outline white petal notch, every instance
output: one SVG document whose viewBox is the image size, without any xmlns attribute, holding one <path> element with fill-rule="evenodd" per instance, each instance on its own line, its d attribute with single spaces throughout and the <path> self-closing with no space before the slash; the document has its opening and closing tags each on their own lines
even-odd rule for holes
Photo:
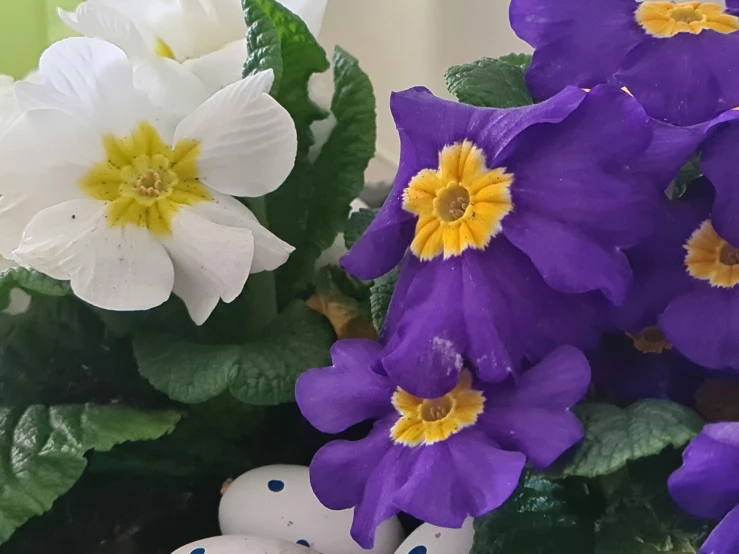
<svg viewBox="0 0 739 554">
<path fill-rule="evenodd" d="M 45 54 L 40 69 L 41 84 L 22 88 L 24 112 L 0 139 L 0 151 L 13 154 L 0 157 L 0 216 L 9 228 L 0 244 L 0 254 L 57 279 L 68 280 L 76 296 L 99 308 L 118 311 L 148 310 L 162 304 L 174 293 L 183 299 L 195 324 L 204 323 L 220 301 L 231 302 L 241 294 L 250 273 L 274 270 L 286 261 L 293 248 L 270 233 L 240 201 L 229 195 L 257 197 L 277 189 L 293 168 L 297 144 L 295 127 L 287 111 L 268 95 L 273 78 L 269 71 L 235 82 L 195 106 L 201 89 L 173 109 L 168 100 L 182 81 L 174 77 L 157 79 L 155 96 L 142 93 L 149 71 L 134 72 L 133 64 L 118 47 L 97 39 L 79 38 L 57 42 Z M 120 108 L 111 115 L 111 96 Z"/>
</svg>

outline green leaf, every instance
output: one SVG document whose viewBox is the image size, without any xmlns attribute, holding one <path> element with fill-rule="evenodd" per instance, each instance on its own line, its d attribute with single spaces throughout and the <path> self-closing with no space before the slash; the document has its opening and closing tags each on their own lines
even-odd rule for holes
<svg viewBox="0 0 739 554">
<path fill-rule="evenodd" d="M 259 72 L 271 69 L 274 73 L 274 81 L 272 89 L 273 96 L 278 93 L 283 71 L 282 52 L 280 37 L 271 19 L 256 0 L 242 0 L 247 31 L 246 37 L 248 57 L 245 63 L 243 74 L 245 76 L 253 75 Z"/>
<path fill-rule="evenodd" d="M 517 491 L 503 506 L 487 515 L 475 520 L 475 531 L 474 544 L 470 554 L 509 554 L 513 553 L 538 554 L 563 553 L 572 554 L 592 554 L 594 545 L 594 519 L 598 511 L 596 503 L 585 484 L 578 482 L 552 481 L 541 475 L 528 473 L 524 477 Z"/>
<path fill-rule="evenodd" d="M 526 71 L 529 67 L 532 61 L 532 55 L 519 53 L 520 54 L 513 53 L 499 57 L 499 60 L 509 64 L 520 68 Z"/>
<path fill-rule="evenodd" d="M 350 211 L 350 204 L 360 193 L 364 185 L 364 173 L 375 152 L 376 130 L 375 98 L 369 78 L 360 68 L 356 59 L 337 46 L 333 59 L 335 92 L 331 108 L 336 120 L 336 125 L 301 186 L 307 191 L 300 207 L 304 212 L 305 225 L 299 229 L 290 221 L 291 229 L 299 232 L 290 238 L 280 237 L 297 247 L 287 263 L 278 270 L 278 287 L 282 300 L 293 297 L 306 283 L 316 261 L 324 250 L 332 245 L 337 235 L 344 227 Z M 282 198 L 280 205 L 286 203 L 284 186 L 274 193 Z M 268 197 L 268 208 L 279 209 Z M 269 220 L 273 222 L 272 212 L 268 212 Z M 288 201 L 294 203 L 295 198 Z"/>
<path fill-rule="evenodd" d="M 90 450 L 110 450 L 115 444 L 135 440 L 152 440 L 171 432 L 180 418 L 176 412 L 145 412 L 119 406 L 78 405 L 74 406 L 51 406 L 34 405 L 24 408 L 0 407 L 0 482 L 0 542 L 6 541 L 18 527 L 32 517 L 48 511 L 57 498 L 68 491 L 81 476 L 87 464 L 85 454 Z"/>
<path fill-rule="evenodd" d="M 673 183 L 672 194 L 672 199 L 677 199 L 683 196 L 692 182 L 701 176 L 702 172 L 700 167 L 701 157 L 700 153 L 696 153 L 683 167 Z"/>
<path fill-rule="evenodd" d="M 352 213 L 345 225 L 344 231 L 345 245 L 347 249 L 351 249 L 355 243 L 359 240 L 376 216 L 377 211 L 368 209 L 360 209 L 359 211 Z"/>
<path fill-rule="evenodd" d="M 13 289 L 18 288 L 32 294 L 48 296 L 65 296 L 71 294 L 71 288 L 68 282 L 58 281 L 34 270 L 18 267 L 14 267 L 9 269 L 0 275 L 0 310 L 6 309 L 10 302 L 10 294 Z"/>
<path fill-rule="evenodd" d="M 334 340 L 334 335 L 327 320 L 306 307 L 304 303 L 295 301 L 284 310 L 264 332 L 260 339 L 237 345 L 196 344 L 172 335 L 147 333 L 134 338 L 134 349 L 141 375 L 156 388 L 174 400 L 189 404 L 200 403 L 215 397 L 228 390 L 240 401 L 256 405 L 271 405 L 292 401 L 294 397 L 294 385 L 297 377 L 307 369 L 327 365 L 329 361 L 329 349 Z"/>
<path fill-rule="evenodd" d="M 630 461 L 659 453 L 669 446 L 680 447 L 686 444 L 701 430 L 703 423 L 700 417 L 693 411 L 679 404 L 665 400 L 650 399 L 640 401 L 624 409 L 608 404 L 584 404 L 575 409 L 585 428 L 585 439 L 571 463 L 563 469 L 565 475 L 592 477 L 609 474 L 623 467 Z"/>
<path fill-rule="evenodd" d="M 0 315 L 0 405 L 24 405 L 37 404 L 52 405 L 89 402 L 106 403 L 113 401 L 134 402 L 138 405 L 158 406 L 163 397 L 138 376 L 128 342 L 106 336 L 104 327 L 98 318 L 84 304 L 73 297 L 37 297 L 26 313 L 14 316 Z"/>
<path fill-rule="evenodd" d="M 607 491 L 608 504 L 602 518 L 598 521 L 595 554 L 656 554 L 662 552 L 695 554 L 708 533 L 708 527 L 702 522 L 694 519 L 679 509 L 671 498 L 667 488 L 668 477 L 681 464 L 680 452 L 669 450 L 660 455 L 643 458 L 629 464 L 614 474 L 600 478 L 600 482 Z"/>
<path fill-rule="evenodd" d="M 481 107 L 510 108 L 530 105 L 534 103 L 525 84 L 525 71 L 523 65 L 515 65 L 499 59 L 483 58 L 469 64 L 454 66 L 448 69 L 445 76 L 447 88 L 461 102 Z"/>
<path fill-rule="evenodd" d="M 373 322 L 379 332 L 384 324 L 398 277 L 398 270 L 395 270 L 375 280 L 371 287 L 370 303 Z"/>
</svg>

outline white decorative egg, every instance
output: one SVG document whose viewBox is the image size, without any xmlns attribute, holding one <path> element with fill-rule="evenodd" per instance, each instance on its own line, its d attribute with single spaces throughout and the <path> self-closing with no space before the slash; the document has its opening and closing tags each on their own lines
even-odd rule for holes
<svg viewBox="0 0 739 554">
<path fill-rule="evenodd" d="M 395 554 L 469 554 L 472 548 L 474 533 L 472 518 L 468 518 L 461 529 L 453 529 L 437 527 L 429 524 L 424 524 L 419 527 L 404 541 Z"/>
<path fill-rule="evenodd" d="M 171 554 L 318 554 L 316 551 L 301 545 L 285 541 L 256 537 L 231 535 L 214 537 L 193 542 L 176 550 Z"/>
<path fill-rule="evenodd" d="M 355 543 L 350 534 L 354 510 L 333 511 L 323 506 L 311 490 L 308 467 L 287 465 L 273 465 L 255 469 L 244 474 L 230 484 L 222 497 L 219 509 L 219 519 L 221 530 L 226 535 L 232 534 L 262 536 L 306 545 L 323 554 L 393 554 L 405 537 L 398 519 L 394 517 L 386 521 L 378 528 L 375 538 L 375 547 L 371 550 L 365 550 Z"/>
</svg>

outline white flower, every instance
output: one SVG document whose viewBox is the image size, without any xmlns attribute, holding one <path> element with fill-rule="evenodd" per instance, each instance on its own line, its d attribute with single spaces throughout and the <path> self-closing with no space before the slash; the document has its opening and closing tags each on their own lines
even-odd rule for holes
<svg viewBox="0 0 739 554">
<path fill-rule="evenodd" d="M 61 18 L 71 29 L 85 36 L 104 39 L 121 47 L 133 61 L 159 57 L 162 68 L 175 72 L 184 69 L 204 83 L 208 95 L 240 79 L 247 55 L 246 28 L 240 0 L 88 0 L 78 6 L 75 12 L 58 11 Z M 327 0 L 283 0 L 288 8 L 305 17 L 310 27 L 320 29 Z"/>
<path fill-rule="evenodd" d="M 293 168 L 297 146 L 295 126 L 288 113 L 268 94 L 274 77 L 268 71 L 227 86 L 182 119 L 158 108 L 141 89 L 147 81 L 135 77 L 131 63 L 118 47 L 96 39 L 74 38 L 54 44 L 41 56 L 40 73 L 44 84 L 18 83 L 15 88 L 22 117 L 0 142 L 0 254 L 61 280 L 69 280 L 76 295 L 95 306 L 112 310 L 145 310 L 163 303 L 173 292 L 184 300 L 195 323 L 204 323 L 220 298 L 229 303 L 241 293 L 249 273 L 273 270 L 285 262 L 292 248 L 262 227 L 248 209 L 230 195 L 260 197 L 278 188 Z M 185 87 L 172 83 L 169 98 L 189 94 Z"/>
</svg>

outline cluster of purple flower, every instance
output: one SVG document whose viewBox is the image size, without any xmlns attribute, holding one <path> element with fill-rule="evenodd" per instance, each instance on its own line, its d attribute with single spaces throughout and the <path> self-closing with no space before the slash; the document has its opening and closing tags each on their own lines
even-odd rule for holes
<svg viewBox="0 0 739 554">
<path fill-rule="evenodd" d="M 739 369 L 739 172 L 733 169 L 739 155 L 739 81 L 739 0 L 729 0 L 726 10 L 714 4 L 601 0 L 512 0 L 511 22 L 515 32 L 537 49 L 526 78 L 536 105 L 512 109 L 480 108 L 439 99 L 421 87 L 392 95 L 391 107 L 401 139 L 401 164 L 392 192 L 371 226 L 342 262 L 347 272 L 363 280 L 375 279 L 400 265 L 398 281 L 379 342 L 347 340 L 334 345 L 332 367 L 308 371 L 297 383 L 297 400 L 306 418 L 322 432 L 338 433 L 363 420 L 377 420 L 368 437 L 358 442 L 333 441 L 317 453 L 310 469 L 314 490 L 323 503 L 334 510 L 356 507 L 353 537 L 369 548 L 377 525 L 399 511 L 440 526 L 459 527 L 467 516 L 477 517 L 499 507 L 513 492 L 526 463 L 545 469 L 582 438 L 582 427 L 570 410 L 586 393 L 592 381 L 619 404 L 661 395 L 688 403 L 703 380 Z M 710 424 L 686 451 L 684 466 L 669 481 L 674 498 L 687 510 L 701 517 L 727 517 L 704 546 L 706 552 L 737 552 L 739 540 L 739 423 Z M 702 175 L 679 200 L 666 193 L 682 166 L 700 150 Z"/>
</svg>

